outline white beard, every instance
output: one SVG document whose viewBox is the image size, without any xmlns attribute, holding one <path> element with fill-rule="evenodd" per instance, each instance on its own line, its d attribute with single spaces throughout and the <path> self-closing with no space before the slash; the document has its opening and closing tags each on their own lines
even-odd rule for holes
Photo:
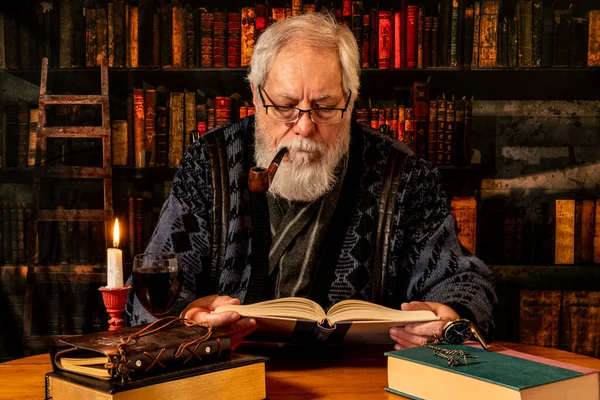
<svg viewBox="0 0 600 400">
<path fill-rule="evenodd" d="M 338 138 L 328 146 L 310 139 L 297 135 L 290 140 L 280 142 L 277 149 L 270 143 L 269 136 L 262 122 L 262 117 L 256 114 L 255 145 L 255 160 L 258 166 L 267 168 L 276 154 L 282 147 L 286 147 L 290 150 L 284 158 L 269 188 L 269 192 L 293 201 L 311 202 L 331 191 L 336 182 L 335 168 L 345 154 L 349 152 L 350 138 L 350 123 L 347 119 L 342 121 Z"/>
</svg>

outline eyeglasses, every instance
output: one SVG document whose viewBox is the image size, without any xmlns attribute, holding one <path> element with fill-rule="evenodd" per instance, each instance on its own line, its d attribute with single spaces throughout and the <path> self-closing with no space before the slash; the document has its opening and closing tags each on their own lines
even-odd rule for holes
<svg viewBox="0 0 600 400">
<path fill-rule="evenodd" d="M 303 113 L 308 113 L 312 122 L 316 124 L 334 124 L 342 120 L 344 114 L 347 110 L 351 97 L 352 92 L 350 92 L 345 105 L 344 108 L 316 108 L 305 110 L 290 106 L 281 106 L 273 104 L 269 105 L 265 104 L 265 98 L 263 95 L 263 89 L 259 86 L 258 88 L 260 97 L 266 114 L 271 116 L 279 121 L 289 123 L 294 123 L 298 121 Z M 269 95 L 265 93 L 265 94 L 270 101 Z M 269 108 L 272 111 L 269 113 Z"/>
</svg>

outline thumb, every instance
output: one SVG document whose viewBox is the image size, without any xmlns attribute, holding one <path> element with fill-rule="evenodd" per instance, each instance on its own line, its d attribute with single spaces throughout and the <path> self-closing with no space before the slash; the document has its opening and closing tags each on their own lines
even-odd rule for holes
<svg viewBox="0 0 600 400">
<path fill-rule="evenodd" d="M 401 310 L 405 311 L 409 311 L 424 310 L 433 311 L 433 309 L 428 303 L 424 302 L 417 301 L 413 301 L 413 302 L 406 303 L 402 303 L 401 306 Z"/>
</svg>

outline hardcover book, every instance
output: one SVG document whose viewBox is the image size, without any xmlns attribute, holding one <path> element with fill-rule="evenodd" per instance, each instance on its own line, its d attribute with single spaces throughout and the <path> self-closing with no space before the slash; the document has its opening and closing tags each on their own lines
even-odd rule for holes
<svg viewBox="0 0 600 400">
<path fill-rule="evenodd" d="M 288 297 L 246 305 L 226 305 L 217 308 L 214 312 L 233 311 L 238 312 L 241 316 L 256 318 L 259 328 L 247 338 L 251 340 L 257 340 L 279 342 L 290 342 L 323 341 L 327 340 L 359 343 L 388 344 L 392 343 L 389 333 L 389 329 L 394 326 L 403 326 L 409 323 L 439 320 L 431 311 L 402 311 L 389 308 L 369 302 L 357 300 L 345 300 L 334 305 L 326 312 L 314 301 L 304 298 Z"/>
<path fill-rule="evenodd" d="M 539 357 L 532 357 L 522 353 L 509 351 L 504 354 L 464 345 L 445 345 L 440 347 L 450 350 L 462 350 L 473 356 L 477 363 L 455 367 L 450 367 L 445 359 L 435 355 L 430 348 L 422 346 L 385 353 L 388 358 L 388 386 L 385 390 L 415 399 L 426 399 L 430 400 L 449 399 L 449 389 L 463 400 L 476 399 L 542 399 L 546 400 L 571 399 L 599 399 L 598 371 L 579 367 L 564 363 L 558 363 Z"/>
</svg>

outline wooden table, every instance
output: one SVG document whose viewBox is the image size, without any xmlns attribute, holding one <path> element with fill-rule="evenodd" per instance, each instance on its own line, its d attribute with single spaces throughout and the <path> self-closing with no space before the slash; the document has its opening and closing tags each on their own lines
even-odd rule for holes
<svg viewBox="0 0 600 400">
<path fill-rule="evenodd" d="M 383 391 L 387 383 L 386 360 L 382 353 L 390 349 L 379 346 L 330 347 L 310 350 L 299 347 L 281 347 L 280 346 L 246 346 L 243 351 L 264 354 L 270 357 L 267 366 L 267 394 L 271 400 L 284 399 L 382 399 L 397 400 L 401 397 Z M 44 374 L 52 369 L 48 354 L 42 354 L 0 364 L 0 399 L 14 400 L 25 399 L 44 399 Z M 600 369 L 600 359 L 593 358 L 549 348 L 516 344 L 495 343 L 516 350 L 590 368 Z"/>
</svg>

